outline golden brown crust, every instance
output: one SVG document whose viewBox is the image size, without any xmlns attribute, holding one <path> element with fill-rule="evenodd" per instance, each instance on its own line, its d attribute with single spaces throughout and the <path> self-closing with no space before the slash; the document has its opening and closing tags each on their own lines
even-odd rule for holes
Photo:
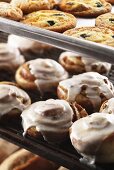
<svg viewBox="0 0 114 170">
<path fill-rule="evenodd" d="M 76 25 L 76 19 L 73 15 L 59 11 L 55 10 L 43 10 L 35 12 L 34 12 L 25 16 L 21 22 L 32 26 L 36 26 L 37 27 L 46 29 L 51 31 L 60 32 L 64 32 L 64 31 L 75 27 Z"/>
<path fill-rule="evenodd" d="M 113 5 L 114 5 L 114 0 L 106 0 L 107 2 Z"/>
<path fill-rule="evenodd" d="M 111 4 L 110 4 L 103 0 L 100 0 L 96 1 L 98 0 L 94 1 L 96 0 L 91 1 L 93 0 L 89 1 L 84 0 L 82 1 L 71 1 L 71 2 L 68 0 L 62 0 L 59 5 L 60 9 L 66 12 L 68 12 L 76 16 L 85 17 L 95 17 L 100 15 L 104 13 L 110 12 L 111 10 Z"/>
<path fill-rule="evenodd" d="M 73 102 L 72 104 L 71 102 L 71 106 L 74 112 L 74 115 L 73 122 L 79 119 L 87 116 L 88 114 L 86 111 L 81 105 L 77 104 L 77 102 Z"/>
<path fill-rule="evenodd" d="M 75 74 L 79 74 L 85 72 L 86 72 L 84 63 L 81 61 L 81 56 L 74 57 L 76 58 L 74 60 L 76 61 L 70 60 L 69 56 L 66 55 L 62 57 L 60 55 L 59 61 L 62 66 L 70 73 Z"/>
<path fill-rule="evenodd" d="M 16 72 L 15 78 L 18 85 L 23 88 L 25 89 L 29 89 L 32 90 L 37 89 L 37 87 L 34 82 L 35 79 L 33 75 L 31 74 L 27 63 L 24 64 L 18 68 L 18 70 Z"/>
<path fill-rule="evenodd" d="M 4 2 L 0 2 L 0 16 L 3 17 L 18 21 L 22 19 L 23 15 L 23 14 L 20 8 L 15 7 L 15 9 L 11 4 Z"/>
<path fill-rule="evenodd" d="M 91 41 L 98 43 L 105 44 L 103 45 L 108 45 L 114 47 L 114 31 L 107 28 L 101 27 L 83 27 L 79 28 L 76 28 L 65 31 L 64 34 L 70 36 L 74 38 L 80 38 Z"/>
<path fill-rule="evenodd" d="M 20 8 L 23 12 L 23 13 L 27 14 L 35 11 L 41 10 L 45 10 L 52 9 L 54 4 L 55 3 L 51 0 L 46 0 L 48 1 L 42 0 L 33 0 L 35 1 L 31 0 L 25 0 L 27 1 L 23 0 L 12 0 L 11 3 L 14 7 L 16 7 Z"/>
<path fill-rule="evenodd" d="M 0 168 L 6 170 L 31 170 L 35 169 L 46 170 L 56 170 L 58 167 L 58 165 L 54 164 L 54 163 L 43 158 L 33 154 L 33 153 L 30 152 L 23 149 L 21 149 L 10 156 L 1 164 Z"/>
<path fill-rule="evenodd" d="M 105 27 L 106 27 L 113 30 L 114 32 L 114 14 L 112 13 L 106 13 L 108 14 L 99 15 L 101 16 L 97 17 L 95 22 L 96 26 Z"/>
</svg>

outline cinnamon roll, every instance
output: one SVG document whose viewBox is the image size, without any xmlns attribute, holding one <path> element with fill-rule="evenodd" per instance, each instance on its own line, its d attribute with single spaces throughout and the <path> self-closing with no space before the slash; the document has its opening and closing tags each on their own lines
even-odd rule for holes
<svg viewBox="0 0 114 170">
<path fill-rule="evenodd" d="M 19 50 L 16 48 L 9 48 L 7 44 L 5 43 L 0 43 L 0 76 L 1 74 L 0 78 L 1 82 L 3 80 L 7 80 L 14 79 L 13 77 L 16 70 L 19 66 L 25 62 L 24 56 L 20 54 Z"/>
<path fill-rule="evenodd" d="M 75 101 L 83 107 L 84 107 L 89 114 L 94 112 L 99 111 L 101 104 L 108 99 L 112 98 L 114 95 L 114 88 L 112 84 L 108 79 L 106 76 L 103 76 L 98 73 L 94 72 L 87 72 L 89 73 L 84 73 L 77 75 L 76 75 L 69 79 L 61 81 L 58 86 L 58 91 L 57 89 L 58 97 L 61 99 L 67 100 L 69 102 L 75 102 Z"/>
<path fill-rule="evenodd" d="M 114 114 L 114 98 L 110 98 L 112 99 L 107 100 L 101 105 L 100 112 L 104 112 L 102 113 L 106 112 L 110 114 Z"/>
<path fill-rule="evenodd" d="M 26 108 L 31 104 L 31 101 L 27 93 L 21 89 L 16 86 L 15 84 L 7 82 L 0 82 L 0 119 L 3 120 L 13 120 L 11 119 L 15 120 L 15 118 L 19 118 L 22 111 Z"/>
<path fill-rule="evenodd" d="M 31 136 L 35 137 L 39 137 L 39 133 L 43 136 L 44 140 L 45 140 L 52 143 L 59 143 L 63 141 L 67 138 L 69 129 L 72 124 L 73 112 L 72 108 L 70 106 L 67 101 L 62 100 L 58 100 L 50 99 L 46 101 L 41 101 L 34 103 L 25 110 L 23 111 L 21 115 L 22 119 L 22 123 L 24 131 L 24 135 L 28 134 Z"/>
<path fill-rule="evenodd" d="M 68 74 L 60 64 L 55 61 L 51 59 L 44 59 L 38 58 L 40 59 L 32 60 L 27 62 L 21 66 L 19 68 L 16 73 L 16 80 L 17 82 L 22 88 L 27 89 L 38 89 L 41 93 L 42 94 L 46 92 L 55 92 L 58 84 L 59 82 L 60 81 L 65 79 L 68 78 Z"/>
<path fill-rule="evenodd" d="M 114 162 L 114 116 L 113 114 L 101 113 L 93 113 L 93 114 L 84 118 L 78 120 L 74 123 L 70 129 L 70 137 L 72 144 L 77 151 L 84 157 L 82 158 L 86 160 L 91 164 L 92 164 L 96 162 L 109 163 Z"/>
<path fill-rule="evenodd" d="M 102 62 L 97 60 L 93 58 L 90 58 L 81 56 L 77 53 L 68 52 L 64 52 L 60 54 L 59 61 L 60 63 L 69 73 L 73 74 L 77 74 L 87 72 L 93 71 L 97 72 L 101 74 L 105 74 L 109 73 L 109 72 L 111 68 L 111 64 L 106 62 Z"/>
<path fill-rule="evenodd" d="M 8 40 L 7 43 L 10 49 L 11 48 L 18 48 L 24 56 L 26 56 L 28 60 L 28 56 L 36 57 L 36 55 L 46 54 L 45 55 L 52 49 L 56 49 L 55 48 L 49 45 L 36 41 L 32 40 L 22 37 L 11 34 L 11 35 L 8 36 Z"/>
</svg>

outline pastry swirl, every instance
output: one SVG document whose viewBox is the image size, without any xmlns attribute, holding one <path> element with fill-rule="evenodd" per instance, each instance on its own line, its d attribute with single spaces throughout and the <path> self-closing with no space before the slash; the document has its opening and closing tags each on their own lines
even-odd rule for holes
<svg viewBox="0 0 114 170">
<path fill-rule="evenodd" d="M 59 61 L 62 66 L 69 72 L 73 74 L 77 74 L 86 72 L 93 71 L 97 72 L 101 74 L 105 74 L 109 73 L 109 72 L 111 68 L 111 64 L 106 62 L 102 62 L 97 60 L 96 59 L 87 57 L 81 56 L 77 53 L 68 52 L 64 52 L 60 54 Z"/>
<path fill-rule="evenodd" d="M 101 105 L 100 112 L 104 112 L 103 113 L 105 112 L 110 114 L 114 114 L 114 98 L 110 98 L 112 99 L 107 100 Z"/>
<path fill-rule="evenodd" d="M 78 120 L 74 123 L 70 129 L 70 137 L 72 144 L 77 151 L 86 159 L 92 163 L 97 162 L 101 162 L 105 163 L 114 162 L 114 120 L 114 115 L 105 113 L 93 113 L 93 114 L 84 118 Z"/>
<path fill-rule="evenodd" d="M 66 101 L 62 100 L 58 100 L 50 99 L 46 101 L 40 101 L 32 104 L 32 105 L 22 112 L 21 116 L 22 118 L 22 123 L 24 131 L 24 134 L 26 134 L 29 129 L 33 127 L 35 127 L 36 131 L 40 132 L 43 135 L 44 139 L 50 142 L 54 142 L 58 143 L 64 140 L 68 134 L 69 127 L 71 126 L 72 122 L 73 115 L 73 111 L 69 104 Z"/>
<path fill-rule="evenodd" d="M 27 93 L 21 89 L 17 87 L 13 84 L 2 82 L 0 84 L 0 118 L 5 115 L 10 114 L 8 115 L 12 114 L 16 113 L 16 114 L 18 113 L 19 114 L 26 108 L 31 104 L 31 101 Z"/>
<path fill-rule="evenodd" d="M 8 45 L 5 43 L 0 43 L 0 70 L 5 70 L 13 72 L 15 72 L 15 71 L 19 66 L 25 62 L 24 56 L 22 56 L 17 48 L 13 48 L 9 49 Z"/>
<path fill-rule="evenodd" d="M 64 80 L 59 83 L 58 90 L 58 97 L 61 99 L 67 100 L 69 102 L 73 102 L 75 101 L 83 107 L 90 113 L 92 113 L 96 111 L 99 111 L 99 109 L 101 105 L 104 101 L 113 97 L 114 95 L 114 88 L 112 84 L 108 79 L 106 76 L 103 76 L 96 72 L 86 72 L 88 73 L 83 73 L 72 77 L 72 78 L 65 80 Z"/>
<path fill-rule="evenodd" d="M 26 89 L 36 89 L 38 88 L 42 93 L 45 92 L 51 91 L 55 90 L 57 86 L 60 81 L 65 79 L 68 78 L 68 74 L 60 64 L 55 61 L 51 59 L 44 59 L 38 58 L 40 59 L 37 59 L 29 61 L 20 67 L 17 71 L 16 76 L 16 80 L 18 84 L 22 87 Z"/>
</svg>

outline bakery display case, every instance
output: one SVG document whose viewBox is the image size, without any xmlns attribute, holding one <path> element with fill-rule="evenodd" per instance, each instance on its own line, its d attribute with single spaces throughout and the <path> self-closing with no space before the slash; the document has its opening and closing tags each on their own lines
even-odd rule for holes
<svg viewBox="0 0 114 170">
<path fill-rule="evenodd" d="M 7 39 L 7 35 L 9 34 L 13 34 L 31 39 L 36 41 L 43 42 L 58 48 L 58 50 L 53 54 L 56 56 L 55 59 L 57 61 L 58 57 L 62 50 L 68 50 L 73 52 L 77 52 L 85 57 L 92 57 L 96 59 L 100 59 L 101 61 L 105 61 L 113 64 L 110 71 L 107 75 L 110 81 L 114 84 L 114 48 L 109 46 L 103 45 L 85 40 L 77 38 L 73 38 L 62 34 L 39 28 L 32 27 L 21 23 L 4 18 L 0 17 L 0 31 L 4 31 L 0 33 L 1 41 L 6 43 Z M 23 130 L 21 124 L 15 124 L 14 122 L 14 127 L 12 127 L 11 121 L 9 124 L 1 123 L 0 126 L 0 137 L 10 142 L 28 150 L 49 160 L 56 162 L 56 163 L 65 167 L 72 170 L 110 170 L 108 169 L 113 170 L 114 168 L 114 164 L 101 164 L 97 163 L 92 165 L 81 159 L 82 157 L 78 153 L 73 147 L 69 139 L 64 142 L 60 144 L 51 144 L 47 142 L 41 137 L 37 139 L 34 138 L 29 136 L 30 135 L 23 136 Z M 78 27 L 81 26 L 85 26 L 89 25 L 90 26 L 94 25 L 94 19 L 79 19 L 78 22 Z M 27 58 L 32 59 L 33 59 L 31 55 Z M 45 96 L 45 99 L 48 99 L 48 96 Z M 40 96 L 37 100 L 41 100 Z M 113 13 L 114 9 L 113 7 L 112 11 Z M 44 57 L 48 57 L 48 55 Z M 41 53 L 40 58 L 42 55 Z"/>
</svg>

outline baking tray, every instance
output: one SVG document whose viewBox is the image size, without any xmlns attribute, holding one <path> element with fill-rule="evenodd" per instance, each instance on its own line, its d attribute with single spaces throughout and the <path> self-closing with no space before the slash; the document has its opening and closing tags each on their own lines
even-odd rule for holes
<svg viewBox="0 0 114 170">
<path fill-rule="evenodd" d="M 76 39 L 62 34 L 47 30 L 26 25 L 22 23 L 14 21 L 0 17 L 0 30 L 4 32 L 10 33 L 25 37 L 33 39 L 39 41 L 47 43 L 60 48 L 63 49 L 75 52 L 80 52 L 78 53 L 85 55 L 83 56 L 93 57 L 100 60 L 106 61 L 112 63 L 114 63 L 114 48 L 109 46 L 103 45 L 85 40 L 77 38 Z M 80 21 L 79 19 L 78 22 Z"/>
</svg>

